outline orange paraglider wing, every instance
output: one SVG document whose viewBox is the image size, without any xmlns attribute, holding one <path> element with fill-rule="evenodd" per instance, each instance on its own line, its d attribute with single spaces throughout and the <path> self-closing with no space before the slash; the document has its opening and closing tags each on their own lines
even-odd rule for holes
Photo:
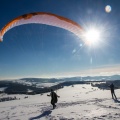
<svg viewBox="0 0 120 120">
<path fill-rule="evenodd" d="M 20 25 L 35 23 L 39 24 L 43 24 L 59 27 L 65 29 L 73 33 L 79 37 L 81 37 L 83 30 L 81 26 L 75 22 L 69 19 L 53 14 L 49 13 L 37 12 L 33 13 L 31 13 L 20 16 L 14 19 L 4 26 L 0 32 L 0 41 L 3 41 L 3 37 L 6 32 L 12 28 Z"/>
</svg>

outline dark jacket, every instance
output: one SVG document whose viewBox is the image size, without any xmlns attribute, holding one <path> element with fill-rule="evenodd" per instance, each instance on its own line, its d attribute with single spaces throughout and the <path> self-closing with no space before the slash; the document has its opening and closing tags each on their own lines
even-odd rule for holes
<svg viewBox="0 0 120 120">
<path fill-rule="evenodd" d="M 114 85 L 112 84 L 111 83 L 110 88 L 112 93 L 114 93 Z"/>
<path fill-rule="evenodd" d="M 56 98 L 58 97 L 56 93 L 53 91 L 51 93 L 51 103 L 57 103 L 58 99 Z"/>
</svg>

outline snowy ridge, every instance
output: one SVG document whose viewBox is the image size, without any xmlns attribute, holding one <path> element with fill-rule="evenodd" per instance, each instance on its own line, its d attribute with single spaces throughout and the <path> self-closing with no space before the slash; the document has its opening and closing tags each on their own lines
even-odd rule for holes
<svg viewBox="0 0 120 120">
<path fill-rule="evenodd" d="M 19 96 L 20 100 L 8 101 L 0 104 L 1 109 L 0 110 L 0 120 L 8 120 L 6 119 L 13 120 L 100 120 L 98 119 L 107 120 L 119 120 L 120 116 L 120 94 L 119 96 L 120 89 L 115 90 L 116 95 L 118 98 L 118 100 L 115 100 L 111 99 L 111 94 L 109 90 L 103 90 L 96 88 L 98 87 L 93 87 L 89 84 L 83 84 L 79 85 L 76 85 L 62 88 L 62 89 L 55 91 L 61 97 L 58 100 L 57 107 L 53 110 L 51 105 L 50 103 L 50 99 L 51 98 L 46 95 L 50 93 L 45 93 L 42 95 L 28 95 L 28 98 L 25 99 L 25 95 L 16 95 L 17 99 Z M 12 96 L 14 95 L 10 95 L 8 96 Z"/>
</svg>

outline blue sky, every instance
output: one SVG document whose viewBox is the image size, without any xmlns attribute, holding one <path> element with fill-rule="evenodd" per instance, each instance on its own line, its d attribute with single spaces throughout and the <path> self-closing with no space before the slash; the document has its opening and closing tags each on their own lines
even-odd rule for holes
<svg viewBox="0 0 120 120">
<path fill-rule="evenodd" d="M 21 1 L 15 0 L 10 1 L 6 0 L 1 0 L 0 5 L 0 29 L 5 26 L 8 22 L 17 17 L 24 14 L 34 12 L 47 12 L 62 16 L 72 20 L 76 22 L 86 29 L 90 26 L 96 26 L 98 29 L 102 27 L 103 36 L 102 41 L 98 46 L 94 47 L 84 46 L 83 41 L 72 33 L 66 30 L 59 28 L 51 26 L 38 24 L 32 24 L 19 26 L 14 28 L 10 30 L 4 35 L 4 39 L 2 43 L 0 43 L 0 79 L 7 79 L 29 77 L 58 77 L 71 76 L 94 75 L 102 75 L 119 74 L 120 58 L 119 47 L 120 49 L 120 29 L 119 31 L 120 25 L 120 17 L 119 13 L 120 9 L 119 4 L 120 6 L 120 0 L 19 0 Z M 110 13 L 105 13 L 105 5 L 110 5 L 112 9 Z"/>
</svg>

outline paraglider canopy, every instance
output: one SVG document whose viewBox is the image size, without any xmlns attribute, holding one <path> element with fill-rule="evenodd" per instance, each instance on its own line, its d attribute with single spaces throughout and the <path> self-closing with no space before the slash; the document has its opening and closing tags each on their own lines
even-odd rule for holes
<svg viewBox="0 0 120 120">
<path fill-rule="evenodd" d="M 31 13 L 23 15 L 20 16 L 12 20 L 4 26 L 0 32 L 0 41 L 3 41 L 3 37 L 6 32 L 12 28 L 20 25 L 35 23 L 43 24 L 59 27 L 65 29 L 73 33 L 80 38 L 82 37 L 82 33 L 84 32 L 83 28 L 78 24 L 75 22 L 67 18 L 53 14 L 49 13 L 39 12 L 34 12 L 36 13 Z"/>
</svg>

